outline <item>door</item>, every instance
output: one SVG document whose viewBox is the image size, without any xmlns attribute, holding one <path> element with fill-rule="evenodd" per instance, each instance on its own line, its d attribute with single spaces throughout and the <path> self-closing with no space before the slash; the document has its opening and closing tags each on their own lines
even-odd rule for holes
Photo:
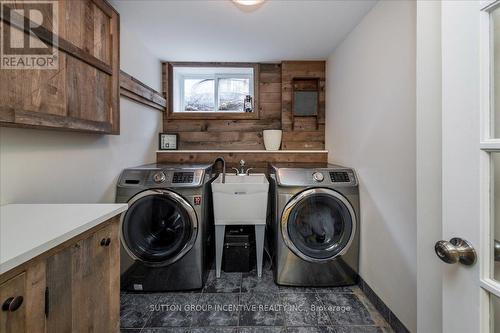
<svg viewBox="0 0 500 333">
<path fill-rule="evenodd" d="M 136 195 L 128 202 L 129 208 L 122 218 L 121 229 L 121 236 L 124 248 L 132 258 L 150 266 L 163 266 L 171 264 L 183 257 L 193 246 L 196 240 L 198 227 L 198 222 L 195 210 L 183 197 L 171 191 L 165 190 L 147 190 Z"/>
<path fill-rule="evenodd" d="M 473 1 L 444 1 L 441 9 L 442 27 L 442 139 L 443 241 L 436 243 L 436 255 L 449 265 L 443 264 L 443 332 L 456 333 L 485 332 L 500 333 L 500 266 L 495 260 L 495 235 L 498 239 L 500 228 L 500 119 L 500 41 L 500 3 Z"/>
<path fill-rule="evenodd" d="M 330 260 L 342 255 L 348 250 L 356 232 L 356 218 L 354 210 L 348 200 L 342 195 L 334 190 L 322 188 L 316 188 L 303 191 L 290 200 L 284 209 L 281 220 L 281 231 L 283 239 L 288 248 L 299 257 L 309 262 L 322 262 Z"/>
</svg>

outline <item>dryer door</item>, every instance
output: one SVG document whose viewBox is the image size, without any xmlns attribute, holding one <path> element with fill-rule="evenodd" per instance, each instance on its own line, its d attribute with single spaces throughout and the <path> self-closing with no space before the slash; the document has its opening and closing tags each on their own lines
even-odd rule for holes
<svg viewBox="0 0 500 333">
<path fill-rule="evenodd" d="M 281 230 L 284 241 L 291 251 L 304 260 L 311 262 L 321 262 L 330 260 L 342 255 L 347 251 L 354 237 L 356 230 L 356 218 L 353 207 L 345 197 L 334 190 L 322 188 L 314 188 L 301 192 L 291 199 L 285 207 L 281 219 Z"/>
<path fill-rule="evenodd" d="M 130 208 L 122 215 L 121 228 L 121 237 L 123 246 L 132 258 L 150 266 L 164 266 L 175 262 L 184 256 L 193 246 L 196 240 L 198 227 L 198 222 L 195 210 L 183 197 L 169 190 L 147 190 L 135 195 L 128 203 Z"/>
</svg>

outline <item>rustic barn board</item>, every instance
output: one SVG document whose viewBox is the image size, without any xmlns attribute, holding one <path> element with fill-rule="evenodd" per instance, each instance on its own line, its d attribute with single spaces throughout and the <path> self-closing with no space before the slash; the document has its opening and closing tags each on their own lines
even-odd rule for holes
<svg viewBox="0 0 500 333">
<path fill-rule="evenodd" d="M 282 144 L 282 149 L 313 149 L 324 148 L 325 101 L 325 85 L 326 65 L 325 61 L 284 61 L 282 64 L 282 112 L 281 114 L 282 128 L 284 132 Z M 293 95 L 293 91 L 292 82 L 294 78 L 313 78 L 319 80 L 319 105 L 317 117 L 293 117 L 292 113 Z M 306 135 L 309 140 L 298 140 L 294 139 L 299 132 L 306 131 Z M 319 137 L 322 138 L 323 144 L 319 141 L 312 141 Z M 292 133 L 290 136 L 286 133 Z"/>
<path fill-rule="evenodd" d="M 163 152 L 159 151 L 157 154 L 157 162 L 162 163 L 212 163 L 217 157 L 222 156 L 226 162 L 226 169 L 229 170 L 233 167 L 237 167 L 240 160 L 245 160 L 247 166 L 254 168 L 254 172 L 267 172 L 268 163 L 284 162 L 298 163 L 306 161 L 312 163 L 327 163 L 328 159 L 328 151 L 322 151 L 300 152 L 293 151 L 289 152 L 282 151 L 278 152 L 260 151 L 212 151 L 202 152 L 198 151 L 192 152 L 187 151 Z"/>
<path fill-rule="evenodd" d="M 2 126 L 33 127 L 41 127 L 57 129 L 119 134 L 119 15 L 105 0 L 89 0 L 81 1 L 61 0 L 57 2 L 59 13 L 58 32 L 59 70 L 2 70 L 0 74 L 1 88 L 0 97 L 0 121 Z M 52 43 L 50 28 L 52 23 L 45 20 L 37 36 L 45 42 Z M 12 27 L 17 23 L 2 16 L 2 31 L 8 25 Z M 20 4 L 9 4 L 15 7 Z"/>
<path fill-rule="evenodd" d="M 168 122 L 164 128 L 164 131 L 177 132 L 230 132 L 235 131 L 239 132 L 244 131 L 257 132 L 266 129 L 281 129 L 281 123 L 279 119 L 270 119 L 262 120 L 262 119 L 258 122 L 251 120 L 194 120 L 187 122 L 183 120 L 173 120 Z"/>
<path fill-rule="evenodd" d="M 144 105 L 149 106 L 156 109 L 161 111 L 165 111 L 167 103 L 165 98 L 158 92 L 130 75 L 120 70 L 120 94 L 129 98 L 135 101 Z"/>
</svg>

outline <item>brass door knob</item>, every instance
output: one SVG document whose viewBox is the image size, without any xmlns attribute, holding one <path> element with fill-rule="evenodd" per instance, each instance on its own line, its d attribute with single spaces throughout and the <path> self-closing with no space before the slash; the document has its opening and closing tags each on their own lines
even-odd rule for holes
<svg viewBox="0 0 500 333">
<path fill-rule="evenodd" d="M 476 253 L 472 245 L 467 241 L 460 238 L 452 238 L 449 242 L 443 240 L 436 242 L 435 247 L 435 252 L 440 259 L 444 262 L 450 264 L 460 263 L 464 265 L 473 265 L 476 261 Z"/>
</svg>

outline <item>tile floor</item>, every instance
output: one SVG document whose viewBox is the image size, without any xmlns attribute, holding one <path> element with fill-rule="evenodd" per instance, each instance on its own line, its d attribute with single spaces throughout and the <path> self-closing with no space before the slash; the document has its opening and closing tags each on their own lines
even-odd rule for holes
<svg viewBox="0 0 500 333">
<path fill-rule="evenodd" d="M 147 294 L 125 293 L 121 294 L 121 331 L 127 333 L 293 333 L 318 333 L 322 332 L 337 333 L 388 333 L 393 331 L 357 286 L 333 288 L 314 288 L 282 287 L 274 284 L 271 269 L 265 269 L 260 280 L 254 271 L 249 273 L 223 273 L 220 279 L 215 279 L 215 271 L 211 271 L 206 284 L 202 290 L 191 292 L 151 293 Z M 204 307 L 199 311 L 190 311 L 190 307 Z"/>
</svg>

